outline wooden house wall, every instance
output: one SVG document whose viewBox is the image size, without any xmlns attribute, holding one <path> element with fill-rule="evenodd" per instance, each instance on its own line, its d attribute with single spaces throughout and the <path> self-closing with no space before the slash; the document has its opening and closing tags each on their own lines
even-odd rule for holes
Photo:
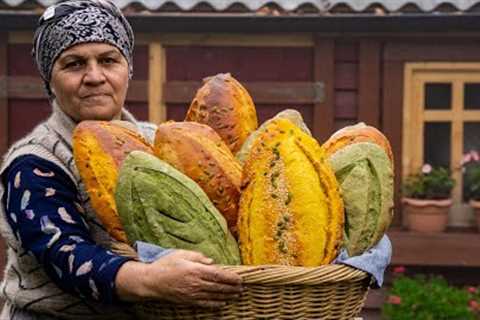
<svg viewBox="0 0 480 320">
<path fill-rule="evenodd" d="M 311 35 L 297 36 L 279 35 L 274 41 L 262 36 L 247 36 L 237 35 L 217 38 L 191 35 L 178 40 L 182 36 L 172 35 L 173 39 L 164 42 L 166 72 L 163 87 L 152 87 L 164 91 L 167 119 L 181 120 L 202 78 L 221 72 L 230 72 L 250 89 L 257 106 L 260 123 L 287 106 L 299 108 L 318 141 L 323 141 L 336 129 L 361 121 L 379 128 L 386 134 L 392 144 L 395 158 L 397 205 L 399 199 L 399 186 L 401 179 L 403 84 L 404 63 L 424 61 L 463 62 L 480 60 L 480 45 L 474 35 L 450 36 L 440 38 L 405 35 L 396 37 L 382 36 Z M 34 125 L 47 116 L 50 110 L 31 58 L 28 36 L 19 39 L 0 32 L 0 153 L 4 152 L 9 144 L 32 129 Z M 407 239 L 411 236 L 391 231 L 391 239 L 397 249 L 393 257 L 393 264 L 450 265 L 459 261 L 466 266 L 480 266 L 480 256 L 473 254 L 473 248 L 466 250 L 450 239 L 451 234 L 442 234 L 435 238 L 423 237 L 412 242 Z M 158 38 L 139 35 L 140 40 L 135 48 L 134 77 L 130 85 L 127 104 L 132 112 L 141 120 L 147 120 L 151 112 L 149 108 L 150 62 L 152 58 L 151 42 Z M 324 100 L 318 102 L 312 95 L 312 85 L 316 82 L 324 82 Z M 396 208 L 396 223 L 401 223 L 399 206 Z M 462 239 L 469 243 L 470 235 L 462 235 Z M 418 255 L 423 249 L 430 255 Z M 442 246 L 433 245 L 439 242 L 446 243 Z M 475 247 L 479 246 L 478 241 L 474 241 Z M 8 77 L 7 85 L 2 81 Z"/>
</svg>

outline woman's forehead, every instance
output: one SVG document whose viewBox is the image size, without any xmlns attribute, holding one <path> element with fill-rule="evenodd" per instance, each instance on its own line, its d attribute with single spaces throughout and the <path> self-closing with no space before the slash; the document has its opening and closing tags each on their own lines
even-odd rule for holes
<svg viewBox="0 0 480 320">
<path fill-rule="evenodd" d="M 73 55 L 76 56 L 96 56 L 108 54 L 113 53 L 121 54 L 118 48 L 112 45 L 105 43 L 82 43 L 84 44 L 79 44 L 71 47 L 67 49 L 60 55 L 59 60 L 65 57 Z"/>
</svg>

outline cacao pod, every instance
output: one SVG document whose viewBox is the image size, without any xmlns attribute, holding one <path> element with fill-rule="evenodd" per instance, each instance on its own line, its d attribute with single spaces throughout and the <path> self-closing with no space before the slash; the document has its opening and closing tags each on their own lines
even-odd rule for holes
<svg viewBox="0 0 480 320">
<path fill-rule="evenodd" d="M 216 207 L 224 216 L 231 232 L 235 235 L 236 229 L 242 170 L 240 165 L 219 135 L 209 126 L 193 122 L 168 122 L 158 126 L 155 137 L 154 150 L 156 156 L 173 166 L 196 182 L 205 192 Z"/>
<path fill-rule="evenodd" d="M 167 163 L 150 154 L 139 151 L 133 151 L 125 160 L 120 170 L 117 188 L 115 196 L 119 214 L 130 243 L 140 240 L 168 248 L 186 249 L 200 252 L 211 258 L 218 264 L 240 264 L 240 258 L 237 244 L 227 227 L 226 221 L 213 205 L 200 187 L 192 180 Z"/>
<path fill-rule="evenodd" d="M 197 92 L 190 106 L 186 116 L 185 121 L 192 121 L 208 125 L 216 131 L 234 154 L 238 151 L 250 133 L 256 129 L 258 125 L 255 106 L 247 90 L 236 80 L 228 73 L 226 74 L 218 74 L 206 79 L 204 84 Z"/>
<path fill-rule="evenodd" d="M 314 266 L 330 263 L 337 255 L 342 241 L 344 219 L 343 204 L 335 175 L 326 158 L 324 152 L 315 139 L 305 133 L 290 121 L 285 119 L 276 119 L 269 123 L 254 144 L 244 166 L 244 178 L 240 203 L 238 228 L 242 262 L 250 265 L 271 264 Z"/>
<path fill-rule="evenodd" d="M 329 160 L 334 170 L 341 187 L 345 209 L 345 235 L 344 240 L 347 251 L 350 256 L 358 255 L 375 245 L 382 237 L 389 225 L 393 217 L 393 170 L 389 157 L 383 148 L 375 143 L 365 142 L 360 142 L 346 145 L 329 156 Z"/>
<path fill-rule="evenodd" d="M 296 110 L 292 109 L 287 109 L 280 112 L 271 119 L 266 121 L 256 130 L 250 134 L 243 144 L 240 150 L 236 153 L 236 158 L 243 164 L 248 156 L 254 142 L 259 135 L 264 132 L 269 123 L 273 120 L 281 118 L 289 120 L 309 135 L 311 135 L 311 133 L 307 126 L 304 122 L 301 113 Z"/>
<path fill-rule="evenodd" d="M 332 154 L 343 147 L 350 144 L 360 142 L 370 142 L 375 143 L 384 148 L 393 166 L 393 153 L 388 139 L 379 130 L 372 126 L 369 126 L 362 122 L 355 125 L 345 127 L 335 132 L 322 146 L 328 155 Z"/>
<path fill-rule="evenodd" d="M 106 121 L 82 121 L 76 127 L 73 134 L 73 152 L 75 163 L 90 198 L 92 207 L 101 222 L 111 236 L 119 241 L 126 242 L 127 238 L 119 219 L 115 202 L 114 196 L 119 168 L 130 151 L 137 150 L 153 153 L 153 148 L 143 137 L 136 132 L 128 129 L 124 126 L 120 126 Z"/>
</svg>

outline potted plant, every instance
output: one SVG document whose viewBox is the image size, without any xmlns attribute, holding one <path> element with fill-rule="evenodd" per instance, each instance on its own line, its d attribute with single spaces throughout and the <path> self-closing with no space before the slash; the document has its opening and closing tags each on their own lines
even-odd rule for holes
<svg viewBox="0 0 480 320">
<path fill-rule="evenodd" d="M 429 276 L 419 275 L 411 277 L 402 274 L 398 275 L 394 275 L 394 279 L 386 300 L 382 307 L 382 315 L 384 319 L 395 320 L 428 320 L 432 319 L 439 320 L 454 320 L 452 319 L 470 320 L 479 319 L 479 297 L 477 288 L 473 287 L 463 288 L 451 286 L 446 280 L 438 276 Z"/>
<path fill-rule="evenodd" d="M 403 207 L 409 229 L 420 232 L 441 232 L 445 230 L 448 220 L 448 213 L 452 204 L 451 193 L 455 183 L 454 179 L 450 177 L 450 171 L 443 167 L 433 167 L 426 163 L 419 171 L 410 175 L 406 178 L 402 187 L 403 191 L 403 197 L 402 199 Z"/>
<path fill-rule="evenodd" d="M 477 225 L 480 230 L 480 154 L 476 151 L 473 150 L 464 155 L 462 162 L 462 168 L 464 175 L 465 182 L 464 193 L 471 206 L 476 217 Z"/>
</svg>

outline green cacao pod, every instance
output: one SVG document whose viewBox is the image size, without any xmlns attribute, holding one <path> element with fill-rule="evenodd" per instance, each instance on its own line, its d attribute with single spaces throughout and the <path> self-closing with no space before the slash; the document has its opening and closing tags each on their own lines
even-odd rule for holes
<svg viewBox="0 0 480 320">
<path fill-rule="evenodd" d="M 388 155 L 382 147 L 377 144 L 369 142 L 361 142 L 347 145 L 330 155 L 329 160 L 335 172 L 336 177 L 340 184 L 345 208 L 345 227 L 344 244 L 350 256 L 358 255 L 375 245 L 381 238 L 390 224 L 393 216 L 393 169 Z"/>
<path fill-rule="evenodd" d="M 115 196 L 119 214 L 130 244 L 138 240 L 155 244 L 167 248 L 174 248 L 191 250 L 200 252 L 211 258 L 218 264 L 235 265 L 240 263 L 240 259 L 238 245 L 228 229 L 224 218 L 210 201 L 202 189 L 192 180 L 167 163 L 147 153 L 141 152 L 132 152 L 125 160 L 120 170 L 117 188 Z"/>
</svg>

